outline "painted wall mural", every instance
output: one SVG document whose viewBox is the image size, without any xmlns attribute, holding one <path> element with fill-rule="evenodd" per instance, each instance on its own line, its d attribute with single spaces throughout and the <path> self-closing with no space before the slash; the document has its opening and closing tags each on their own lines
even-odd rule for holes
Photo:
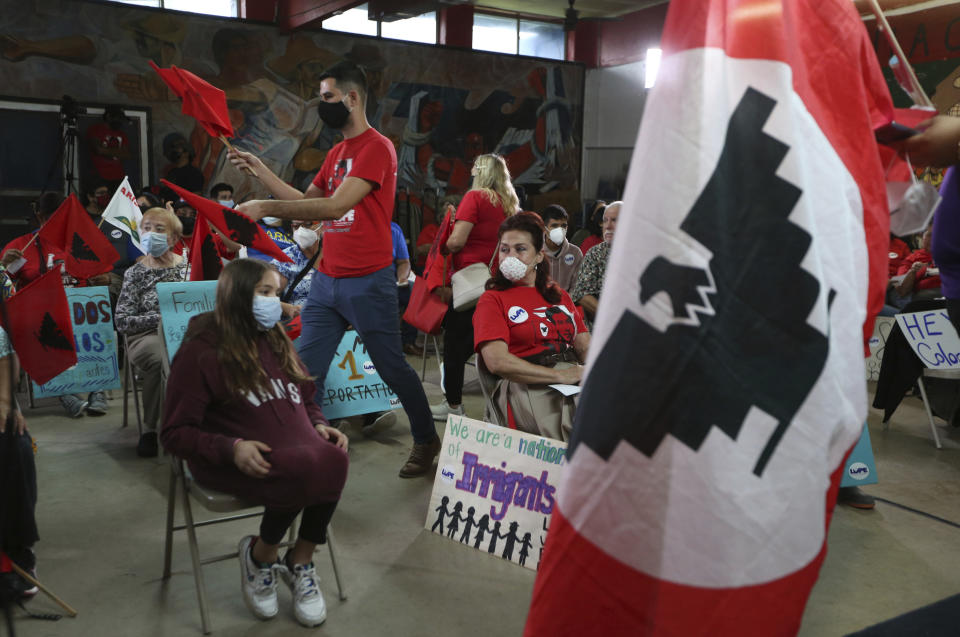
<svg viewBox="0 0 960 637">
<path fill-rule="evenodd" d="M 237 200 L 262 194 L 259 183 L 229 166 L 221 141 L 211 138 L 180 111 L 180 104 L 148 66 L 149 59 L 164 67 L 176 63 L 226 91 L 237 147 L 254 153 L 285 180 L 304 189 L 337 139 L 319 120 L 315 107 L 320 73 L 338 60 L 352 60 L 366 69 L 372 90 L 367 109 L 371 124 L 395 142 L 399 160 L 398 186 L 404 186 L 415 204 L 431 208 L 435 197 L 466 191 L 472 158 L 487 151 L 504 154 L 516 182 L 532 193 L 578 188 L 584 70 L 577 65 L 431 47 L 317 31 L 283 35 L 276 28 L 240 22 L 69 0 L 39 0 L 29 3 L 1 0 L 0 8 L 0 81 L 5 95 L 59 100 L 66 93 L 80 101 L 151 107 L 155 178 L 188 161 L 203 173 L 205 188 L 222 180 L 235 185 Z"/>
</svg>

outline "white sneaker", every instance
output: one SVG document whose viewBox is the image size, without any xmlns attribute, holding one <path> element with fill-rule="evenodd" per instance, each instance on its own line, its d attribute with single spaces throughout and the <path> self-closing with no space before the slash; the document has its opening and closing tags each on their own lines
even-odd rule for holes
<svg viewBox="0 0 960 637">
<path fill-rule="evenodd" d="M 446 420 L 447 416 L 451 414 L 455 415 L 464 416 L 465 412 L 463 404 L 461 404 L 458 408 L 454 409 L 451 408 L 445 399 L 440 405 L 432 405 L 431 410 L 434 421 L 442 421 Z"/>
<path fill-rule="evenodd" d="M 278 609 L 277 584 L 273 566 L 262 568 L 254 562 L 251 553 L 254 536 L 243 537 L 238 546 L 241 575 L 241 587 L 245 604 L 258 619 L 270 619 L 277 615 Z"/>
<path fill-rule="evenodd" d="M 368 424 L 364 424 L 361 429 L 361 433 L 365 436 L 372 436 L 387 430 L 397 423 L 397 419 L 396 412 L 391 410 L 380 413 L 379 415 Z"/>
<path fill-rule="evenodd" d="M 293 569 L 285 568 L 281 571 L 281 575 L 285 582 L 291 589 L 294 599 L 294 613 L 297 620 L 301 625 L 308 627 L 318 626 L 326 620 L 326 608 L 325 601 L 319 587 L 319 583 L 313 563 L 304 565 L 295 565 Z"/>
</svg>

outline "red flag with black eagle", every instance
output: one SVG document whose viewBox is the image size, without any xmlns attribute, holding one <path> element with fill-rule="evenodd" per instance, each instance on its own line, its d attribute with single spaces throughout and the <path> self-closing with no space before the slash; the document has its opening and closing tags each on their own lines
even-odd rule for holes
<svg viewBox="0 0 960 637">
<path fill-rule="evenodd" d="M 242 213 L 190 192 L 166 180 L 161 180 L 163 184 L 172 189 L 194 208 L 197 212 L 198 220 L 203 217 L 230 239 L 242 245 L 253 248 L 280 261 L 293 262 L 263 230 L 257 223 Z"/>
<path fill-rule="evenodd" d="M 214 238 L 214 234 L 210 229 L 205 214 L 198 209 L 190 247 L 190 281 L 217 280 L 223 268 L 223 263 Z"/>
<path fill-rule="evenodd" d="M 7 300 L 10 326 L 5 326 L 22 366 L 37 384 L 43 384 L 78 363 L 69 306 L 59 270 L 54 269 L 39 277 Z"/>
<path fill-rule="evenodd" d="M 827 531 L 845 458 L 861 433 L 868 409 L 862 357 L 887 281 L 888 221 L 884 177 L 873 130 L 892 121 L 891 99 L 864 27 L 850 0 L 672 0 L 662 37 L 663 57 L 656 84 L 646 102 L 606 272 L 568 454 L 539 569 L 525 631 L 528 636 L 793 636 L 826 553 Z"/>
<path fill-rule="evenodd" d="M 71 194 L 54 213 L 46 224 L 42 226 L 38 233 L 39 238 L 48 244 L 56 245 L 66 256 L 66 270 L 74 277 L 83 280 L 111 271 L 115 262 L 119 260 L 120 256 L 80 203 L 75 194 Z"/>
</svg>

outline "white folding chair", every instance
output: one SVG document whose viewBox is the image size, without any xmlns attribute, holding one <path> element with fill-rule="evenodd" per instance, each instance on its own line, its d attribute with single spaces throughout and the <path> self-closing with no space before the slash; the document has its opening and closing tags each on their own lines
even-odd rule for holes
<svg viewBox="0 0 960 637">
<path fill-rule="evenodd" d="M 186 530 L 200 611 L 203 634 L 209 634 L 212 630 L 208 609 L 202 567 L 209 564 L 239 557 L 237 551 L 201 559 L 195 528 L 262 516 L 262 511 L 237 512 L 253 508 L 257 506 L 234 496 L 204 487 L 195 482 L 181 459 L 171 455 L 165 540 L 163 580 L 169 579 L 171 575 L 172 543 L 174 531 Z M 342 584 L 337 565 L 332 528 L 327 529 L 327 544 L 340 600 L 346 602 L 347 596 Z M 216 513 L 237 513 L 203 521 L 195 521 L 190 501 L 192 497 L 207 510 Z M 182 494 L 184 525 L 174 525 L 177 491 Z M 289 539 L 283 546 L 292 546 L 294 536 L 292 524 Z"/>
</svg>

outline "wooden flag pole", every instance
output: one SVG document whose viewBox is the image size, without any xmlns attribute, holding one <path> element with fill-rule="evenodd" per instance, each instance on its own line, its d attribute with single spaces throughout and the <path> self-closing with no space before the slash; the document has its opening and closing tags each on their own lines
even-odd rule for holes
<svg viewBox="0 0 960 637">
<path fill-rule="evenodd" d="M 36 240 L 39 234 L 39 230 L 23 247 L 20 252 L 25 252 L 28 247 Z"/>
<path fill-rule="evenodd" d="M 27 572 L 20 568 L 17 564 L 10 560 L 10 564 L 13 569 L 18 575 L 50 597 L 55 602 L 60 606 L 72 617 L 77 616 L 78 612 L 33 577 Z"/>
<path fill-rule="evenodd" d="M 891 47 L 906 71 L 915 92 L 922 100 L 918 105 L 935 109 L 934 105 L 923 89 L 918 79 L 912 66 L 904 53 L 879 5 L 877 0 L 869 0 L 871 8 L 878 22 L 878 26 L 882 29 Z"/>
<path fill-rule="evenodd" d="M 226 135 L 220 134 L 219 138 L 227 147 L 229 150 L 234 151 L 236 150 L 230 143 L 225 136 Z M 245 166 L 244 170 L 254 177 L 258 177 L 257 173 L 253 169 L 249 167 Z"/>
</svg>

